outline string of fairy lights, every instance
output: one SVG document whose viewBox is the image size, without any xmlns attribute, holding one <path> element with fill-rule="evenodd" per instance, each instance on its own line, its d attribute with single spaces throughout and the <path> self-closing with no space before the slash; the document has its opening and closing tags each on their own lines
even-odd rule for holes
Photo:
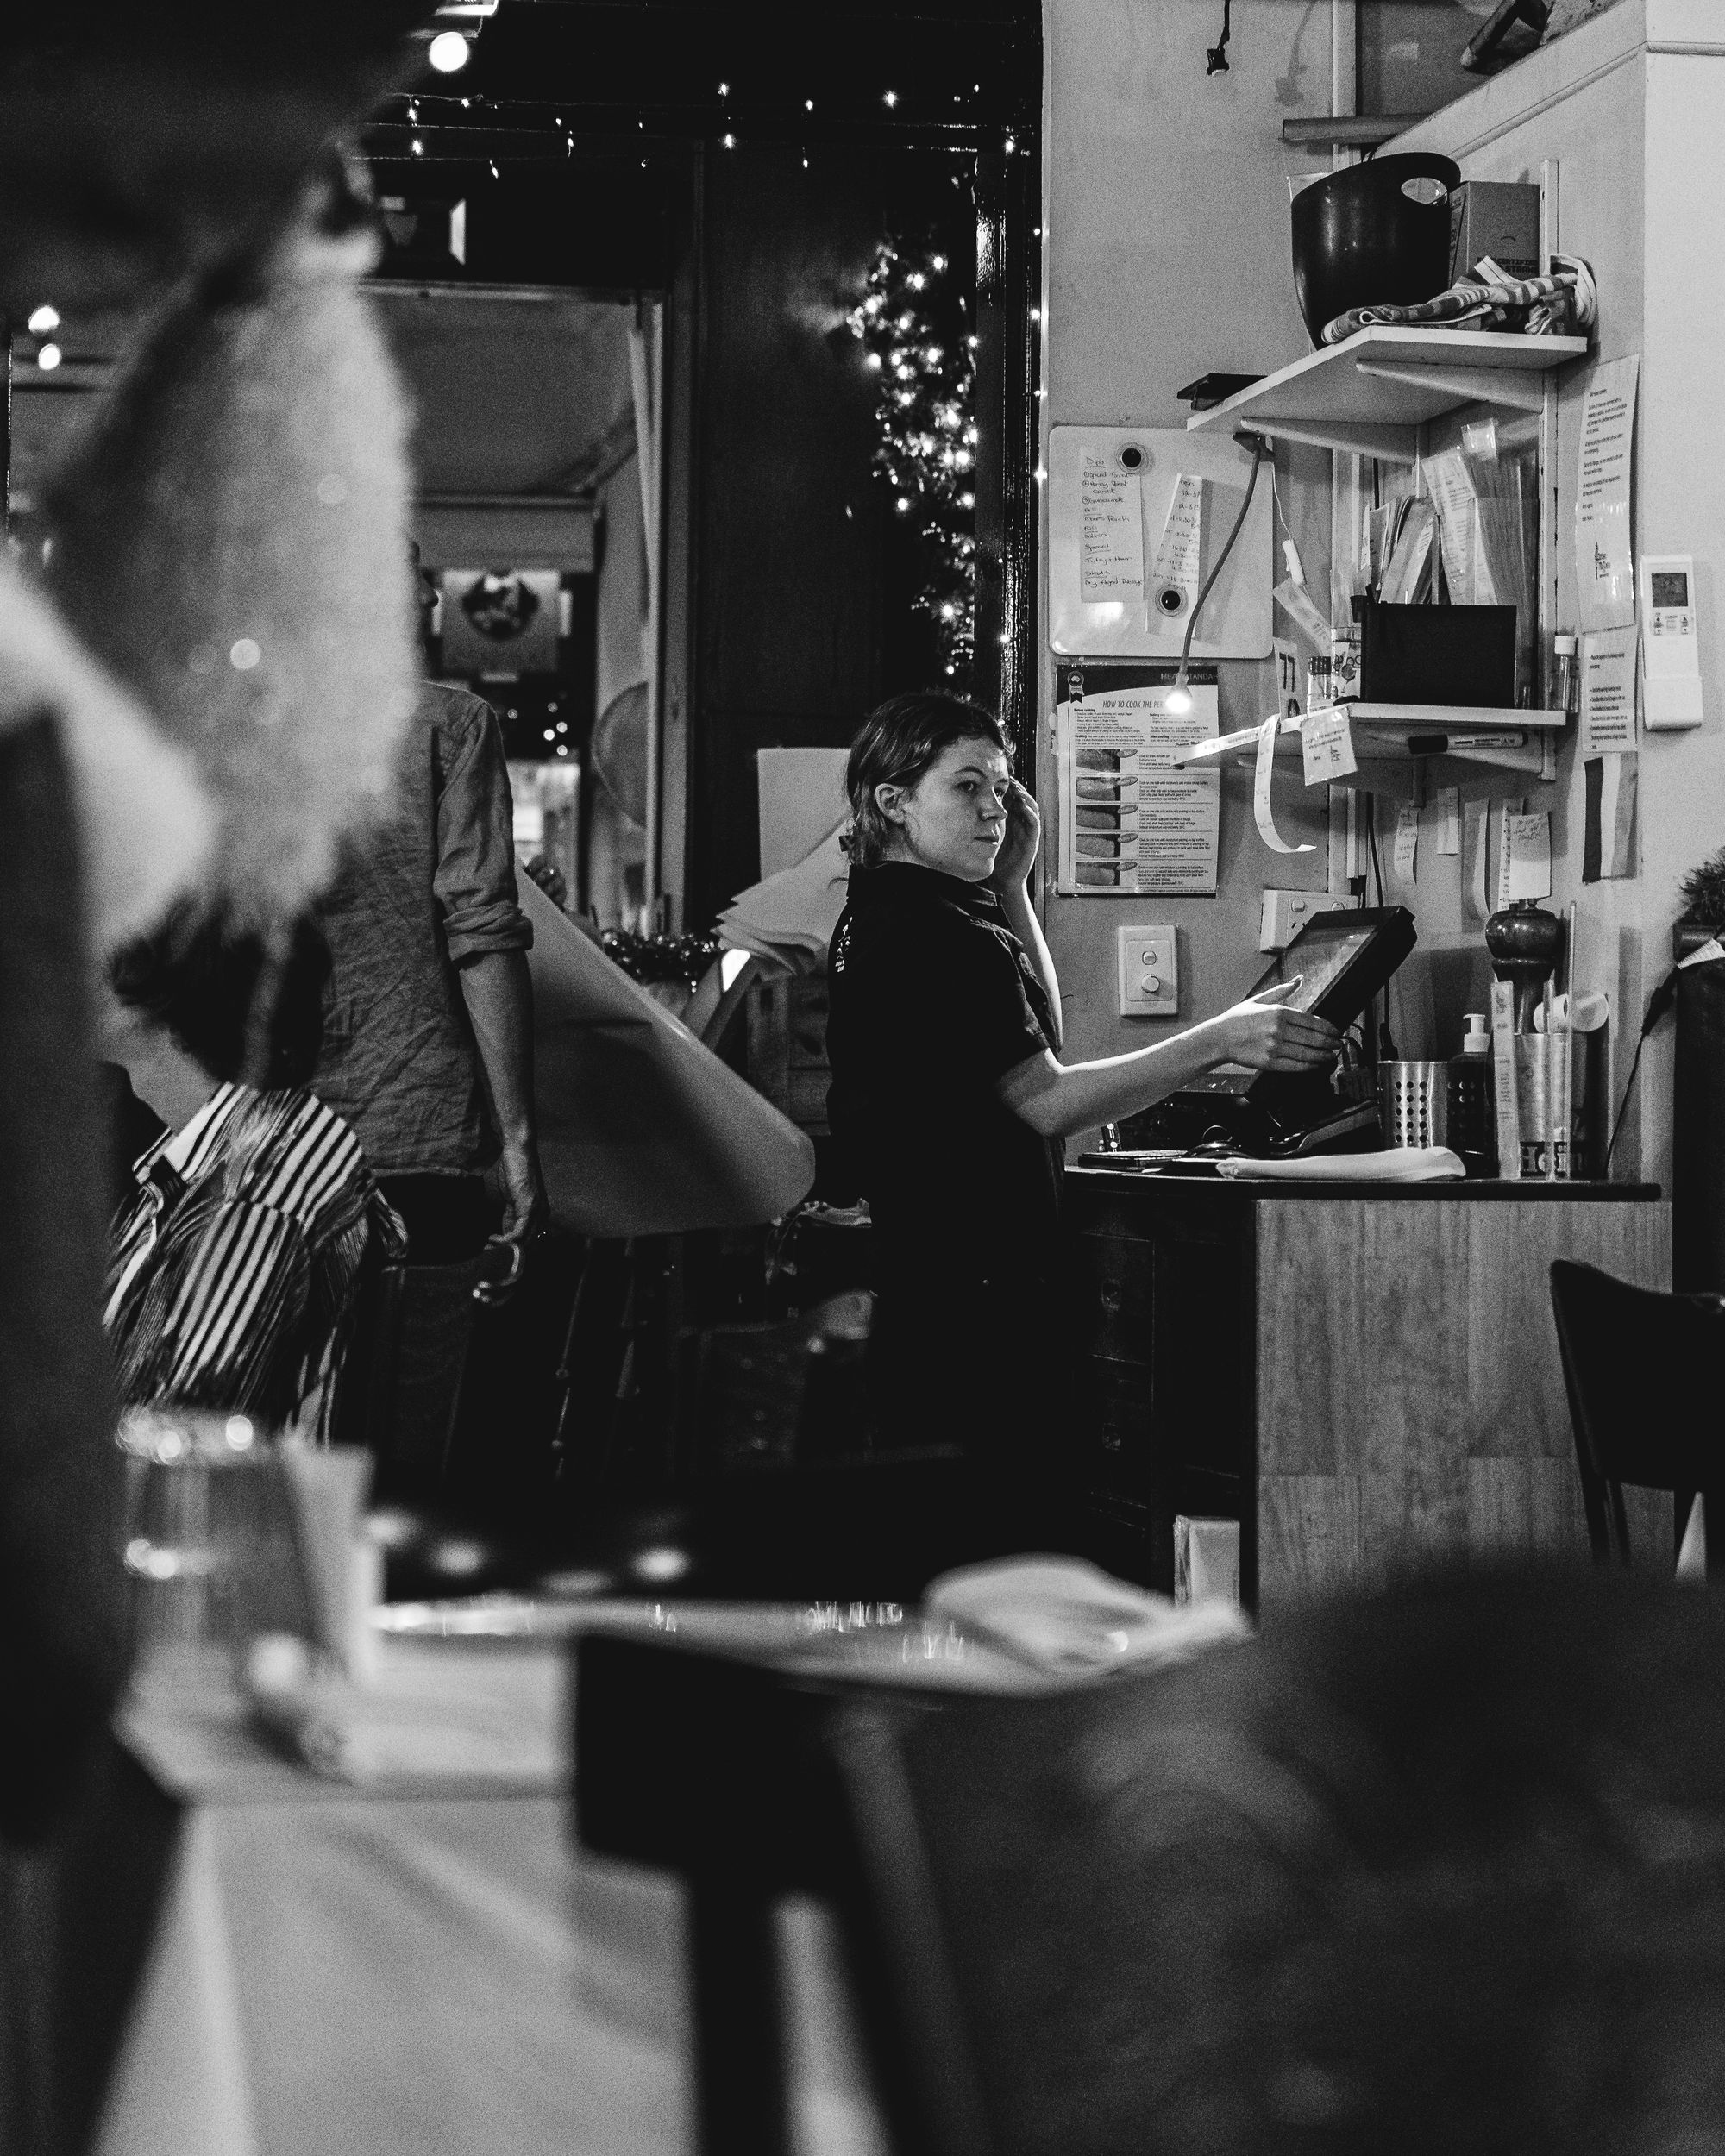
<svg viewBox="0 0 1725 2156">
<path fill-rule="evenodd" d="M 941 676 L 956 691 L 969 689 L 975 663 L 976 536 L 976 333 L 972 304 L 939 246 L 898 236 L 880 242 L 868 269 L 862 296 L 846 318 L 876 385 L 874 469 L 890 504 L 889 515 L 907 527 L 916 552 L 918 590 L 911 604 L 930 624 Z M 812 147 L 845 154 L 842 141 L 797 140 L 800 126 L 901 129 L 913 111 L 958 148 L 1019 154 L 1019 133 L 1002 116 L 974 122 L 966 110 L 984 85 L 940 92 L 938 106 L 919 85 L 909 97 L 891 85 L 859 94 L 751 98 L 728 78 L 718 77 L 697 125 L 719 152 L 735 152 L 745 141 L 786 150 L 809 169 Z M 411 158 L 480 163 L 498 180 L 509 162 L 575 156 L 586 135 L 583 110 L 455 90 L 417 91 L 394 103 L 411 131 L 405 147 Z M 643 154 L 657 147 L 668 108 L 652 120 L 643 107 L 633 116 Z M 681 135 L 694 114 L 681 103 L 671 130 Z M 478 155 L 460 142 L 471 132 Z M 969 184 L 955 171 L 954 187 Z"/>
<path fill-rule="evenodd" d="M 877 383 L 874 468 L 890 489 L 894 513 L 912 523 L 921 546 L 923 578 L 913 606 L 931 618 L 944 674 L 956 688 L 967 688 L 974 659 L 977 425 L 975 415 L 975 335 L 969 305 L 944 254 L 888 240 L 879 243 L 867 273 L 864 294 L 847 319 Z"/>
</svg>

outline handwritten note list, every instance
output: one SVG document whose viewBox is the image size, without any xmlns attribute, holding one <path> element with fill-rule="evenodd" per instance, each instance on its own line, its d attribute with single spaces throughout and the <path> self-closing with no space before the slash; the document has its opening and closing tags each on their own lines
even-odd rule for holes
<svg viewBox="0 0 1725 2156">
<path fill-rule="evenodd" d="M 1140 475 L 1123 469 L 1105 452 L 1084 452 L 1080 482 L 1082 530 L 1081 600 L 1086 605 L 1114 601 L 1135 604 L 1142 602 L 1144 581 L 1144 539 Z"/>
</svg>

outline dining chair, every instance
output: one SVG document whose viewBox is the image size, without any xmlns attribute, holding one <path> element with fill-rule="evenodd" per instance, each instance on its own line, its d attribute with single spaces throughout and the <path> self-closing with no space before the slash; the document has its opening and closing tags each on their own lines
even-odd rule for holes
<svg viewBox="0 0 1725 2156">
<path fill-rule="evenodd" d="M 679 1872 L 688 1890 L 700 2143 L 705 2156 L 777 2156 L 788 2144 L 784 1996 L 771 1924 L 777 1896 L 812 1895 L 836 1911 L 864 2053 L 893 2156 L 1337 2156 L 1383 2148 L 1407 2156 L 1561 2156 L 1707 2137 L 1725 2080 L 1725 1844 L 1705 1823 L 1725 1814 L 1725 1719 L 1717 1713 L 1725 1602 L 1659 1579 L 1527 1565 L 1442 1570 L 1279 1614 L 1275 1632 L 1170 1666 L 1026 1697 L 894 1693 L 619 1638 L 581 1640 L 574 1688 L 576 1823 L 585 1846 Z"/>
<path fill-rule="evenodd" d="M 1672 1491 L 1674 1501 L 1673 1552 L 1692 1498 L 1700 1493 L 1709 1527 L 1708 1574 L 1725 1574 L 1725 1417 L 1721 1417 L 1720 1378 L 1725 1365 L 1725 1299 L 1715 1294 L 1671 1294 L 1633 1286 L 1591 1265 L 1559 1259 L 1550 1268 L 1552 1303 L 1591 1548 L 1596 1563 L 1628 1566 L 1632 1562 L 1623 1485 Z"/>
</svg>

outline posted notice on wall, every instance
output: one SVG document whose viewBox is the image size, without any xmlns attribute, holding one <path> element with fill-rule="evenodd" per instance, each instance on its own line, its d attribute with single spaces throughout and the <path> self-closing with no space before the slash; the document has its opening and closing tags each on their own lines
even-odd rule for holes
<svg viewBox="0 0 1725 2156">
<path fill-rule="evenodd" d="M 1584 396 L 1575 519 L 1578 627 L 1584 634 L 1633 627 L 1637 618 L 1631 522 L 1632 447 L 1639 372 L 1638 354 L 1598 366 Z"/>
<path fill-rule="evenodd" d="M 1637 631 L 1634 628 L 1584 636 L 1581 641 L 1582 674 L 1580 724 L 1581 755 L 1584 760 L 1609 753 L 1633 752 L 1636 747 Z"/>
<path fill-rule="evenodd" d="M 1188 684 L 1192 709 L 1178 714 L 1166 709 L 1173 677 L 1164 683 L 1090 695 L 1057 706 L 1056 749 L 1061 800 L 1056 889 L 1063 895 L 1214 894 L 1217 888 L 1220 821 L 1220 772 L 1176 769 L 1173 759 L 1196 743 L 1217 736 L 1219 718 L 1215 667 L 1192 667 Z"/>
</svg>

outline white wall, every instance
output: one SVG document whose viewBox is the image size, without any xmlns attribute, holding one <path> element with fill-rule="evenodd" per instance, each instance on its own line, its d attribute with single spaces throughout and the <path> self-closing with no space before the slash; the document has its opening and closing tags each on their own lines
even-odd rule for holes
<svg viewBox="0 0 1725 2156">
<path fill-rule="evenodd" d="M 1209 370 L 1267 373 L 1310 348 L 1292 294 L 1287 174 L 1327 163 L 1327 154 L 1284 150 L 1279 124 L 1287 112 L 1329 110 L 1329 9 L 1260 0 L 1235 0 L 1230 72 L 1206 79 L 1203 53 L 1219 34 L 1221 8 L 1201 0 L 1046 0 L 1044 139 L 1044 423 L 1182 425 L 1176 389 Z M 1121 1020 L 1115 1015 L 1114 947 L 1118 925 L 1171 922 L 1180 933 L 1181 1025 L 1223 1008 L 1248 987 L 1264 964 L 1256 948 L 1259 895 L 1264 884 L 1322 887 L 1326 873 L 1322 817 L 1315 804 L 1276 800 L 1283 836 L 1316 840 L 1314 854 L 1279 862 L 1257 839 L 1245 774 L 1223 776 L 1219 893 L 1215 899 L 1048 899 L 1048 932 L 1063 982 L 1069 1057 L 1120 1052 L 1177 1030 L 1176 1021 Z M 1276 454 L 1283 494 L 1314 581 L 1327 558 L 1327 455 L 1283 448 Z M 1222 727 L 1250 724 L 1274 706 L 1271 668 L 1241 662 L 1221 667 Z M 1046 723 L 1055 693 L 1044 609 L 1040 798 L 1053 805 Z"/>
<path fill-rule="evenodd" d="M 1578 905 L 1580 971 L 1612 993 L 1618 1023 L 1617 1088 L 1621 1092 L 1647 993 L 1666 970 L 1682 877 L 1725 842 L 1725 417 L 1718 394 L 1725 376 L 1725 179 L 1716 152 L 1725 83 L 1725 14 L 1713 0 L 1622 0 L 1622 3 L 1408 133 L 1395 147 L 1446 150 L 1471 178 L 1538 179 L 1543 160 L 1558 161 L 1559 249 L 1588 259 L 1601 286 L 1598 360 L 1641 354 L 1634 473 L 1636 551 L 1693 553 L 1703 618 L 1705 724 L 1695 732 L 1642 735 L 1635 878 L 1583 887 L 1584 777 L 1573 738 L 1561 752 L 1554 806 L 1555 906 Z M 1615 1170 L 1671 1181 L 1671 1029 L 1668 1022 L 1649 1043 Z M 1581 401 L 1595 361 L 1571 367 L 1560 379 L 1555 470 L 1559 621 L 1571 624 L 1577 610 L 1572 523 Z"/>
</svg>

